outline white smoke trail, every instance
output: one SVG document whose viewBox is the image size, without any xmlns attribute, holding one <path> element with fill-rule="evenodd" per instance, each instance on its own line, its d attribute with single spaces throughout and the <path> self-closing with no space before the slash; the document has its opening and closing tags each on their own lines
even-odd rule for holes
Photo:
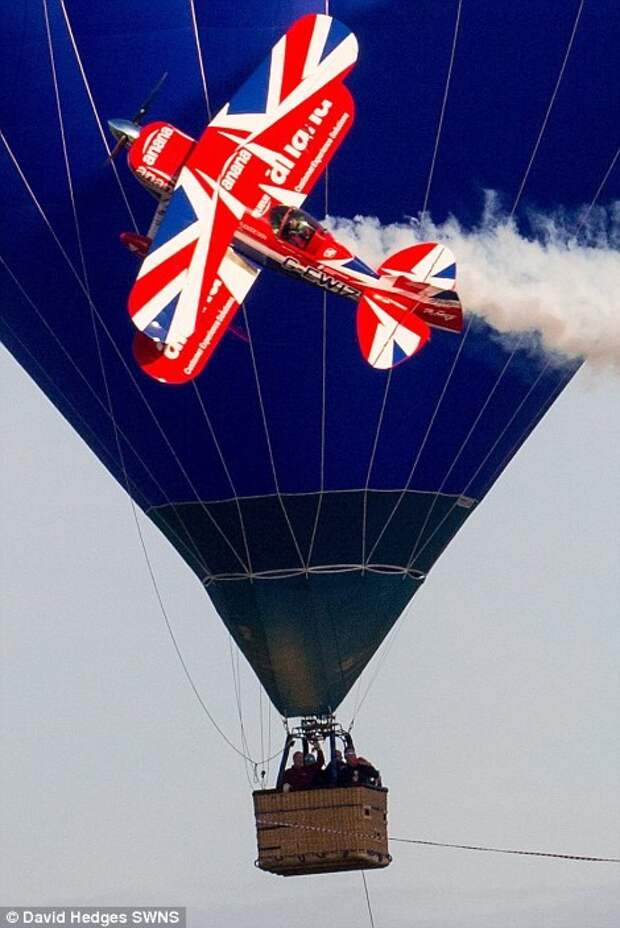
<svg viewBox="0 0 620 928">
<path fill-rule="evenodd" d="M 499 212 L 494 194 L 489 194 L 480 225 L 466 231 L 454 217 L 436 225 L 428 216 L 382 227 L 377 218 L 358 216 L 351 220 L 329 217 L 325 224 L 341 242 L 376 267 L 390 254 L 419 241 L 435 240 L 449 246 L 455 255 L 457 263 L 457 288 L 466 312 L 481 316 L 500 333 L 539 332 L 548 350 L 570 357 L 582 356 L 597 366 L 620 367 L 620 203 L 592 210 L 577 239 L 574 230 L 579 227 L 579 216 L 569 216 L 559 211 L 550 216 L 532 214 L 529 218 L 534 237 L 528 239 L 519 234 L 515 223 Z"/>
</svg>

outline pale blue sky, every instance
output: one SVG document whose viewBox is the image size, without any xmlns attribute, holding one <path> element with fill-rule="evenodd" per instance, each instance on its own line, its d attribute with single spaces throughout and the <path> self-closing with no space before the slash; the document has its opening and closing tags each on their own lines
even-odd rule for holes
<svg viewBox="0 0 620 928">
<path fill-rule="evenodd" d="M 285 880 L 256 872 L 251 799 L 243 764 L 211 728 L 181 672 L 151 587 L 127 498 L 12 359 L 2 355 L 4 461 L 2 491 L 3 741 L 2 802 L 7 823 L 2 898 L 5 903 L 163 903 L 189 906 L 193 924 L 217 928 L 368 921 L 359 873 Z M 612 374 L 591 375 L 585 368 L 571 384 L 442 558 L 412 606 L 354 728 L 360 748 L 381 767 L 390 791 L 390 833 L 405 837 L 610 856 L 620 853 L 620 681 L 618 485 L 620 462 L 620 382 Z M 392 844 L 393 865 L 367 877 L 377 926 L 436 928 L 616 928 L 620 915 L 620 866 L 564 862 Z M 227 635 L 190 570 L 144 519 L 147 544 L 171 619 L 206 703 L 233 741 L 240 742 Z M 242 701 L 252 753 L 259 756 L 258 684 L 242 659 Z M 275 714 L 271 724 L 277 749 L 283 736 Z M 353 701 L 347 700 L 340 717 L 348 723 Z"/>
</svg>

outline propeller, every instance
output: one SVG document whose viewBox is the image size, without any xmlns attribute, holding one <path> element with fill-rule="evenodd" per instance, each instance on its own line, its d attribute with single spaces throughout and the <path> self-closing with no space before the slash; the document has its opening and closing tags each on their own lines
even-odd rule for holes
<svg viewBox="0 0 620 928">
<path fill-rule="evenodd" d="M 140 131 L 140 123 L 148 111 L 152 102 L 168 76 L 168 72 L 164 72 L 147 96 L 131 120 L 121 119 L 112 119 L 108 121 L 108 126 L 112 134 L 117 140 L 116 144 L 106 160 L 107 164 L 113 161 L 121 149 L 130 145 L 137 139 Z"/>
</svg>

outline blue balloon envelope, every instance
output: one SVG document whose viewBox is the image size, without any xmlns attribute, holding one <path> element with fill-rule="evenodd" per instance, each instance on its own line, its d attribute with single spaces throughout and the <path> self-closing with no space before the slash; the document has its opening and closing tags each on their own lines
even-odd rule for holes
<svg viewBox="0 0 620 928">
<path fill-rule="evenodd" d="M 199 380 L 183 387 L 164 387 L 141 375 L 131 355 L 132 327 L 124 305 L 138 265 L 117 243 L 122 228 L 147 229 L 154 205 L 118 161 L 118 174 L 104 165 L 103 124 L 108 117 L 129 115 L 165 69 L 170 75 L 153 106 L 153 116 L 169 119 L 195 136 L 297 16 L 324 8 L 313 3 L 213 5 L 199 13 L 195 31 L 188 4 L 155 2 L 72 9 L 50 0 L 45 8 L 10 9 L 1 42 L 4 85 L 0 171 L 7 220 L 0 231 L 1 332 L 10 351 L 189 564 L 278 709 L 288 716 L 334 712 L 443 551 L 575 372 L 579 362 L 557 362 L 525 340 L 503 338 L 471 315 L 461 336 L 437 332 L 420 356 L 388 373 L 372 370 L 361 358 L 355 336 L 354 305 L 264 272 L 246 304 L 239 335 L 227 335 Z M 447 56 L 452 34 L 433 4 L 423 4 L 416 24 L 403 20 L 400 4 L 343 3 L 330 9 L 355 30 L 363 53 L 349 84 L 357 102 L 357 123 L 330 170 L 329 193 L 323 185 L 307 204 L 311 213 L 349 215 L 374 212 L 387 222 L 419 210 L 446 75 L 434 75 L 439 45 Z M 496 146 L 504 84 L 488 92 L 487 71 L 509 67 L 490 37 L 481 71 L 465 67 L 451 99 L 461 115 L 447 121 L 433 204 L 441 217 L 452 207 L 467 219 L 479 208 L 481 186 L 508 187 L 517 183 L 530 148 L 521 143 L 510 167 L 488 146 L 473 154 L 475 113 L 461 114 L 467 95 L 482 94 L 489 137 Z M 581 202 L 589 196 L 561 177 L 557 198 Z M 534 125 L 531 102 L 519 93 L 514 120 Z M 544 160 L 535 194 L 547 196 L 552 165 Z M 515 22 L 515 47 L 532 22 Z M 398 44 L 407 46 L 407 56 L 393 58 Z M 518 136 L 510 120 L 510 153 Z"/>
</svg>

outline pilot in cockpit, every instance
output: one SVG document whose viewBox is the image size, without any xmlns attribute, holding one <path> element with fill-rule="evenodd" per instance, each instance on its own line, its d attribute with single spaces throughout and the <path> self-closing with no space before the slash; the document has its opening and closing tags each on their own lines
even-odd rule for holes
<svg viewBox="0 0 620 928">
<path fill-rule="evenodd" d="M 297 209 L 278 206 L 273 209 L 270 216 L 274 232 L 284 241 L 302 250 L 307 248 L 319 225 L 302 211 Z"/>
</svg>

